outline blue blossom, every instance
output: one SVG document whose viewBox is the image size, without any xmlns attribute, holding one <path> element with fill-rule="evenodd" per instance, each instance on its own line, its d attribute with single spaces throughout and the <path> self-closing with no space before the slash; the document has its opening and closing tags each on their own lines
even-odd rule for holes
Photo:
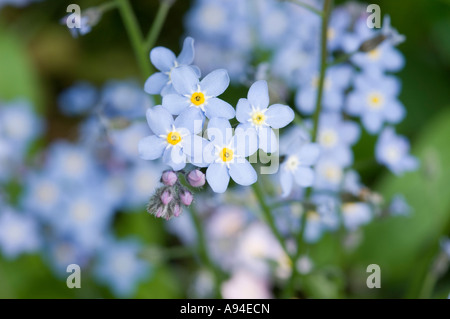
<svg viewBox="0 0 450 319">
<path fill-rule="evenodd" d="M 151 132 L 148 126 L 145 122 L 135 122 L 126 128 L 122 129 L 111 130 L 109 135 L 114 149 L 116 153 L 118 158 L 122 158 L 130 162 L 134 162 L 139 159 L 138 144 L 141 139 L 151 134 Z"/>
<path fill-rule="evenodd" d="M 322 103 L 325 110 L 334 111 L 340 111 L 344 104 L 344 94 L 346 89 L 348 89 L 353 72 L 351 67 L 344 65 L 331 67 L 327 70 L 324 81 L 323 99 Z M 308 71 L 301 82 L 300 87 L 296 95 L 295 100 L 296 107 L 302 112 L 306 114 L 312 114 L 315 110 L 319 80 L 319 73 L 315 68 L 314 71 Z"/>
<path fill-rule="evenodd" d="M 250 129 L 254 130 L 258 137 L 257 145 L 265 152 L 270 153 L 277 151 L 278 147 L 278 143 L 277 138 L 272 128 L 277 129 L 284 127 L 293 121 L 295 115 L 293 111 L 288 105 L 276 104 L 269 106 L 269 94 L 267 82 L 263 80 L 254 83 L 249 90 L 247 99 L 241 98 L 237 104 L 236 115 L 237 120 L 241 123 L 240 127 L 246 130 Z"/>
<path fill-rule="evenodd" d="M 357 230 L 361 226 L 366 224 L 370 222 L 372 218 L 372 211 L 369 205 L 365 203 L 355 202 L 357 203 L 346 203 L 342 205 L 342 213 L 343 223 L 346 228 L 351 231 Z"/>
<path fill-rule="evenodd" d="M 10 5 L 16 7 L 23 7 L 31 3 L 36 1 L 36 2 L 41 0 L 0 0 L 0 9 L 4 6 Z"/>
<path fill-rule="evenodd" d="M 61 183 L 53 176 L 44 170 L 43 172 L 32 172 L 26 176 L 24 193 L 22 197 L 22 205 L 29 212 L 38 216 L 44 221 L 48 221 L 49 218 L 54 216 L 53 214 L 60 208 L 62 195 L 64 191 L 61 186 Z"/>
<path fill-rule="evenodd" d="M 47 159 L 45 166 L 46 171 L 62 183 L 66 185 L 76 185 L 93 178 L 97 176 L 99 171 L 97 166 L 98 164 L 88 149 L 76 144 L 71 144 L 65 141 L 56 141 L 51 145 L 47 151 Z"/>
<path fill-rule="evenodd" d="M 389 76 L 385 76 L 378 72 L 369 74 L 364 73 L 355 77 L 354 84 L 354 90 L 349 94 L 348 98 L 346 111 L 351 115 L 361 117 L 362 123 L 369 133 L 374 134 L 379 132 L 385 122 L 395 124 L 400 122 L 405 116 L 406 112 L 404 107 L 397 98 L 400 90 L 400 83 L 395 77 Z"/>
<path fill-rule="evenodd" d="M 99 95 L 97 90 L 94 86 L 87 82 L 78 82 L 69 88 L 63 91 L 60 95 L 58 99 L 58 105 L 61 111 L 65 114 L 70 116 L 74 115 L 78 115 L 92 111 L 98 102 Z"/>
<path fill-rule="evenodd" d="M 129 239 L 121 241 L 108 240 L 100 250 L 97 261 L 94 267 L 94 272 L 97 280 L 102 283 L 110 287 L 114 294 L 120 297 L 130 297 L 137 291 L 138 284 L 149 277 L 151 273 L 151 268 L 148 263 L 138 257 L 141 247 L 139 243 L 134 240 Z"/>
<path fill-rule="evenodd" d="M 125 199 L 126 207 L 135 208 L 143 207 L 148 202 L 149 194 L 154 192 L 158 185 L 163 169 L 161 165 L 154 162 L 142 162 L 128 169 L 126 173 L 126 185 L 127 195 Z"/>
<path fill-rule="evenodd" d="M 62 200 L 61 209 L 54 211 L 54 215 L 49 220 L 52 228 L 57 235 L 67 237 L 74 241 L 78 245 L 87 250 L 95 250 L 102 244 L 107 230 L 110 226 L 114 212 L 109 201 L 106 200 L 105 194 L 103 189 L 96 187 L 97 183 L 94 184 L 92 180 L 78 189 L 65 194 Z"/>
<path fill-rule="evenodd" d="M 320 158 L 315 167 L 315 174 L 314 189 L 319 190 L 337 191 L 340 187 L 343 179 L 344 173 L 343 165 L 340 160 L 335 158 L 329 157 Z"/>
<path fill-rule="evenodd" d="M 66 279 L 67 277 L 67 266 L 71 264 L 78 264 L 83 270 L 85 266 L 87 266 L 94 252 L 89 250 L 87 250 L 69 239 L 62 237 L 51 237 L 47 244 L 45 245 L 43 253 L 45 259 L 55 274 L 60 277 Z"/>
<path fill-rule="evenodd" d="M 8 258 L 13 259 L 23 253 L 29 253 L 34 252 L 40 248 L 41 242 L 41 238 L 36 220 L 29 214 L 22 214 L 17 212 L 10 208 L 3 206 L 0 215 L 0 248 L 3 254 Z"/>
<path fill-rule="evenodd" d="M 43 121 L 34 113 L 32 105 L 28 101 L 19 99 L 4 103 L 0 103 L 0 137 L 14 144 L 14 154 L 17 154 L 21 156 L 28 146 L 30 142 L 38 137 L 42 133 L 43 127 Z"/>
<path fill-rule="evenodd" d="M 360 138 L 360 127 L 355 123 L 351 121 L 344 121 L 339 113 L 331 113 L 325 112 L 319 117 L 318 142 L 321 147 L 323 157 L 330 157 L 341 163 L 344 168 L 352 164 L 353 160 L 353 154 L 351 148 Z"/>
<path fill-rule="evenodd" d="M 393 72 L 398 71 L 403 68 L 405 62 L 402 54 L 395 48 L 391 42 L 385 40 L 375 48 L 368 52 L 358 52 L 353 54 L 350 59 L 353 63 L 365 71 L 370 73 L 375 72 L 386 71 Z M 366 21 L 367 17 L 363 16 L 355 23 L 354 32 L 348 33 L 343 39 L 343 47 L 346 52 L 351 53 L 355 52 L 363 42 L 371 39 L 375 37 L 379 34 L 373 29 L 371 29 L 367 26 Z"/>
<path fill-rule="evenodd" d="M 410 206 L 407 202 L 404 196 L 400 194 L 396 194 L 392 199 L 388 209 L 391 215 L 396 216 L 407 216 L 411 213 L 411 209 L 412 210 Z"/>
<path fill-rule="evenodd" d="M 342 186 L 342 190 L 351 194 L 355 196 L 359 195 L 361 191 L 363 186 L 360 181 L 360 177 L 358 173 L 354 170 L 348 170 L 345 174 L 343 179 Z"/>
<path fill-rule="evenodd" d="M 176 68 L 180 66 L 186 66 L 191 65 L 194 59 L 194 39 L 188 36 L 184 41 L 182 50 L 178 57 L 169 49 L 162 47 L 155 47 L 150 53 L 150 58 L 153 65 L 161 72 L 157 72 L 150 76 L 145 83 L 144 88 L 145 91 L 150 94 L 159 94 L 163 95 L 174 93 L 176 93 L 172 84 L 171 72 Z M 200 70 L 195 66 L 190 66 L 198 78 L 200 76 Z"/>
<path fill-rule="evenodd" d="M 202 138 L 196 134 L 200 133 L 202 129 L 203 118 L 200 111 L 196 109 L 190 109 L 179 116 L 174 120 L 172 116 L 166 109 L 161 106 L 155 106 L 147 111 L 147 121 L 150 128 L 155 135 L 151 135 L 142 139 L 139 143 L 139 153 L 141 158 L 147 160 L 154 160 L 161 157 L 164 163 L 171 166 L 176 171 L 180 170 L 184 168 L 188 159 L 198 164 L 201 159 L 191 157 L 202 147 L 203 143 Z"/>
<path fill-rule="evenodd" d="M 405 172 L 417 170 L 419 164 L 418 160 L 413 156 L 409 154 L 409 149 L 410 147 L 409 142 L 406 137 L 397 135 L 392 127 L 387 127 L 382 132 L 377 142 L 375 151 L 376 159 L 379 163 L 384 165 L 396 175 L 400 175 Z"/>
<path fill-rule="evenodd" d="M 342 49 L 342 42 L 343 38 L 347 31 L 352 21 L 351 13 L 346 8 L 338 7 L 333 10 L 331 14 L 328 28 L 327 33 L 327 50 L 333 51 Z"/>
<path fill-rule="evenodd" d="M 256 182 L 257 178 L 256 172 L 252 166 L 245 158 L 256 152 L 257 148 L 256 144 L 257 136 L 254 130 L 245 130 L 241 128 L 237 128 L 233 137 L 230 123 L 225 118 L 214 118 L 209 121 L 207 132 L 210 143 L 205 146 L 203 154 L 205 163 L 209 163 L 206 173 L 206 179 L 214 192 L 221 193 L 225 192 L 228 186 L 230 177 L 238 184 L 246 186 L 250 185 Z"/>
<path fill-rule="evenodd" d="M 168 94 L 163 97 L 163 105 L 172 115 L 177 115 L 188 109 L 192 108 L 201 110 L 204 115 L 210 119 L 214 117 L 222 117 L 228 119 L 235 117 L 235 110 L 231 105 L 218 98 L 227 88 L 230 80 L 227 71 L 223 69 L 216 70 L 210 73 L 200 81 L 193 70 L 189 67 L 184 66 L 174 69 L 171 76 L 173 85 L 178 94 Z"/>
<path fill-rule="evenodd" d="M 135 119 L 141 117 L 149 107 L 153 106 L 151 99 L 144 91 L 143 93 L 141 86 L 134 80 L 122 81 L 113 80 L 104 85 L 101 94 L 101 113 L 107 118 L 121 117 L 127 119 Z"/>
<path fill-rule="evenodd" d="M 310 167 L 317 163 L 320 153 L 320 147 L 314 143 L 307 143 L 298 148 L 294 148 L 287 156 L 280 168 L 280 182 L 283 192 L 284 197 L 288 196 L 291 192 L 294 183 L 302 187 L 308 187 L 313 185 L 315 177 L 314 170 Z"/>
</svg>

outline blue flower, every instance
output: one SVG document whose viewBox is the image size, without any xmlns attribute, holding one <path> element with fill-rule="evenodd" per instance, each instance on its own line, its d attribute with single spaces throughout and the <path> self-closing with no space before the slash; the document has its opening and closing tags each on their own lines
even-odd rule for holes
<svg viewBox="0 0 450 319">
<path fill-rule="evenodd" d="M 287 156 L 284 163 L 280 166 L 280 181 L 284 197 L 288 196 L 292 190 L 293 182 L 302 187 L 308 187 L 313 185 L 315 177 L 314 171 L 311 168 L 316 162 L 320 154 L 320 147 L 314 143 L 306 143 L 298 149 L 294 148 Z"/>
<path fill-rule="evenodd" d="M 145 122 L 135 122 L 128 127 L 123 129 L 111 130 L 109 135 L 111 139 L 112 145 L 118 158 L 122 158 L 130 162 L 134 162 L 139 159 L 139 154 L 137 145 L 141 139 L 151 134 L 151 132 L 148 126 Z"/>
<path fill-rule="evenodd" d="M 330 113 L 324 112 L 320 117 L 318 135 L 318 142 L 322 149 L 322 157 L 331 157 L 340 162 L 345 167 L 351 165 L 353 161 L 353 154 L 351 148 L 360 138 L 360 127 L 354 122 L 342 120 L 342 116 L 338 113 Z"/>
<path fill-rule="evenodd" d="M 141 158 L 147 160 L 154 160 L 161 157 L 164 163 L 171 166 L 176 171 L 183 169 L 188 158 L 198 163 L 196 159 L 190 158 L 203 146 L 203 139 L 195 134 L 201 133 L 202 128 L 203 118 L 200 112 L 196 109 L 192 109 L 185 112 L 179 116 L 174 120 L 172 116 L 166 109 L 161 106 L 155 106 L 147 111 L 147 121 L 150 128 L 155 135 L 151 135 L 143 139 L 139 143 L 139 153 Z"/>
<path fill-rule="evenodd" d="M 178 94 L 168 94 L 163 97 L 163 105 L 172 115 L 177 115 L 190 108 L 200 109 L 209 119 L 216 117 L 222 117 L 226 119 L 232 119 L 235 115 L 235 111 L 232 106 L 217 97 L 225 91 L 229 84 L 230 80 L 227 71 L 223 69 L 216 70 L 210 73 L 200 81 L 192 68 L 184 66 L 174 69 L 171 76 L 173 85 Z"/>
<path fill-rule="evenodd" d="M 346 228 L 351 231 L 357 230 L 361 226 L 366 224 L 370 222 L 372 218 L 372 213 L 371 209 L 369 205 L 365 203 L 346 203 L 342 205 L 342 213 L 343 223 Z"/>
<path fill-rule="evenodd" d="M 253 167 L 245 158 L 253 154 L 257 149 L 256 143 L 257 137 L 254 130 L 245 130 L 241 128 L 237 128 L 233 137 L 230 123 L 226 119 L 220 118 L 214 118 L 209 121 L 207 132 L 208 137 L 211 142 L 204 147 L 204 161 L 210 164 L 206 172 L 206 178 L 213 191 L 219 193 L 225 192 L 229 184 L 230 177 L 238 184 L 246 186 L 255 183 L 257 179 L 257 174 Z"/>
<path fill-rule="evenodd" d="M 277 151 L 278 147 L 277 138 L 272 128 L 278 129 L 284 127 L 293 121 L 295 115 L 292 109 L 288 105 L 275 104 L 269 107 L 269 95 L 267 82 L 263 80 L 254 83 L 250 88 L 248 94 L 247 99 L 241 98 L 237 104 L 236 115 L 237 120 L 242 124 L 239 126 L 246 130 L 251 129 L 256 131 L 258 138 L 258 147 L 268 154 Z"/>
<path fill-rule="evenodd" d="M 150 97 L 145 93 L 137 82 L 133 80 L 121 81 L 114 80 L 108 82 L 103 88 L 101 94 L 101 115 L 103 115 L 107 118 L 121 117 L 127 119 L 135 119 L 143 116 L 146 110 L 153 105 Z"/>
<path fill-rule="evenodd" d="M 150 94 L 160 94 L 163 96 L 172 93 L 176 93 L 172 84 L 171 72 L 176 68 L 180 66 L 186 66 L 191 65 L 194 59 L 194 39 L 188 36 L 184 41 L 182 50 L 178 57 L 169 49 L 162 47 L 155 47 L 150 53 L 150 59 L 153 64 L 160 72 L 155 73 L 149 77 L 145 83 L 144 88 L 145 91 Z M 200 70 L 194 66 L 190 66 L 198 78 L 200 76 Z"/>
<path fill-rule="evenodd" d="M 398 71 L 403 68 L 405 61 L 403 55 L 395 48 L 391 42 L 386 40 L 374 49 L 368 52 L 358 52 L 352 55 L 350 59 L 352 62 L 365 71 L 370 73 L 388 71 L 393 72 Z M 364 41 L 371 39 L 377 36 L 378 33 L 372 29 L 368 28 L 366 21 L 366 17 L 364 16 L 355 23 L 354 32 L 344 36 L 343 43 L 344 50 L 349 53 L 355 52 Z"/>
<path fill-rule="evenodd" d="M 115 295 L 122 297 L 127 297 L 131 296 L 136 292 L 138 284 L 149 277 L 151 273 L 151 267 L 147 262 L 139 258 L 139 254 L 142 246 L 136 241 L 130 239 L 121 241 L 108 240 L 100 250 L 99 256 L 94 267 L 94 273 L 98 281 L 110 287 Z"/>
<path fill-rule="evenodd" d="M 352 18 L 350 12 L 345 8 L 337 8 L 332 11 L 328 28 L 327 33 L 327 46 L 328 50 L 333 51 L 338 50 L 342 48 L 342 40 L 347 31 L 347 30 L 351 23 Z"/>
<path fill-rule="evenodd" d="M 58 99 L 58 105 L 61 111 L 65 114 L 70 116 L 75 115 L 79 115 L 87 112 L 92 111 L 98 102 L 99 95 L 96 88 L 88 82 L 78 82 L 71 87 L 63 91 L 60 95 Z"/>
<path fill-rule="evenodd" d="M 351 67 L 344 65 L 340 66 L 335 66 L 328 69 L 325 76 L 324 83 L 323 99 L 322 103 L 325 110 L 334 111 L 340 111 L 344 103 L 344 95 L 345 91 L 349 86 L 353 71 Z M 295 100 L 296 107 L 302 112 L 306 114 L 312 114 L 315 110 L 319 80 L 319 72 L 315 70 L 313 71 L 306 72 L 307 76 L 304 78 L 296 95 Z"/>
<path fill-rule="evenodd" d="M 411 208 L 407 202 L 404 196 L 400 194 L 396 194 L 392 199 L 390 204 L 389 207 L 389 211 L 391 215 L 396 216 L 408 216 L 411 212 Z"/>
<path fill-rule="evenodd" d="M 379 163 L 384 165 L 396 175 L 400 175 L 408 171 L 413 171 L 417 169 L 419 165 L 418 160 L 413 156 L 409 154 L 409 149 L 410 147 L 409 142 L 406 137 L 397 135 L 392 127 L 387 127 L 382 132 L 377 142 L 375 152 L 376 158 Z"/>
<path fill-rule="evenodd" d="M 346 111 L 351 115 L 361 117 L 362 123 L 369 133 L 373 134 L 377 133 L 382 129 L 383 123 L 387 122 L 395 124 L 400 122 L 405 116 L 406 112 L 404 107 L 397 98 L 400 90 L 400 84 L 398 80 L 391 76 L 385 76 L 378 72 L 369 74 L 366 73 L 356 76 L 354 84 L 355 89 L 349 94 L 348 98 Z"/>
<path fill-rule="evenodd" d="M 343 166 L 340 160 L 332 157 L 321 157 L 315 167 L 315 175 L 314 190 L 320 190 L 337 191 L 340 187 L 343 180 L 344 171 Z"/>
<path fill-rule="evenodd" d="M 33 252 L 40 248 L 41 239 L 37 222 L 28 214 L 21 214 L 10 208 L 2 206 L 2 210 L 0 214 L 0 248 L 6 258 L 15 259 L 19 254 Z"/>
</svg>

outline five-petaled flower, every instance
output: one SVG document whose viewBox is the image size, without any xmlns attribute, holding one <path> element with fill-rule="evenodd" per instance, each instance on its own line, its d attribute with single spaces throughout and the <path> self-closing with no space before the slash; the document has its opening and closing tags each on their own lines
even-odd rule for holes
<svg viewBox="0 0 450 319">
<path fill-rule="evenodd" d="M 242 124 L 238 126 L 246 130 L 247 129 L 251 129 L 256 131 L 258 138 L 258 147 L 267 153 L 271 153 L 277 151 L 278 145 L 276 136 L 272 128 L 278 129 L 284 127 L 294 120 L 294 112 L 289 106 L 280 104 L 275 104 L 269 107 L 269 95 L 267 82 L 263 80 L 256 82 L 250 87 L 247 98 L 240 99 L 237 105 L 236 118 Z"/>
<path fill-rule="evenodd" d="M 180 66 L 189 66 L 198 78 L 201 76 L 200 69 L 193 65 L 191 65 L 194 59 L 194 39 L 188 36 L 184 41 L 182 50 L 178 57 L 170 50 L 164 47 L 157 47 L 152 50 L 150 54 L 150 58 L 152 63 L 160 72 L 155 73 L 148 78 L 143 89 L 150 94 L 160 94 L 163 96 L 172 93 L 176 93 L 172 85 L 171 74 L 174 69 Z"/>
<path fill-rule="evenodd" d="M 155 106 L 147 111 L 147 121 L 150 128 L 155 135 L 151 135 L 142 139 L 139 143 L 139 153 L 141 157 L 146 160 L 154 160 L 161 157 L 164 163 L 170 165 L 175 172 L 182 169 L 186 166 L 186 161 L 195 162 L 192 156 L 194 148 L 201 144 L 202 137 L 195 135 L 202 131 L 202 117 L 200 113 L 193 110 L 185 112 L 174 120 L 171 114 L 161 106 Z"/>
<path fill-rule="evenodd" d="M 229 84 L 230 80 L 227 71 L 223 69 L 216 70 L 210 73 L 200 81 L 194 71 L 189 67 L 183 66 L 173 70 L 171 76 L 173 85 L 178 94 L 168 94 L 163 97 L 163 106 L 174 115 L 179 115 L 184 111 L 192 108 L 200 110 L 207 118 L 211 119 L 215 117 L 221 117 L 229 120 L 235 116 L 235 110 L 231 105 L 217 97 L 225 91 Z"/>
<path fill-rule="evenodd" d="M 253 154 L 257 150 L 256 143 L 257 136 L 255 130 L 245 130 L 242 128 L 237 127 L 233 136 L 230 123 L 225 118 L 212 118 L 208 125 L 207 134 L 210 141 L 204 148 L 203 156 L 206 163 L 209 163 L 206 173 L 206 178 L 213 191 L 220 193 L 226 192 L 230 177 L 238 184 L 246 186 L 250 185 L 256 182 L 257 178 L 256 172 L 252 166 L 245 158 Z"/>
</svg>

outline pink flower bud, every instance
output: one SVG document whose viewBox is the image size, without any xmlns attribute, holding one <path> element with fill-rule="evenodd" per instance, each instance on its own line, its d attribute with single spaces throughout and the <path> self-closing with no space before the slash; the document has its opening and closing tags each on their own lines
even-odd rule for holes
<svg viewBox="0 0 450 319">
<path fill-rule="evenodd" d="M 204 185 L 205 183 L 205 174 L 201 172 L 202 171 L 196 169 L 196 170 L 191 171 L 187 176 L 187 180 L 191 186 L 196 187 L 200 187 Z"/>
<path fill-rule="evenodd" d="M 167 186 L 173 186 L 177 181 L 178 180 L 177 175 L 174 171 L 164 171 L 161 178 L 162 183 Z"/>
<path fill-rule="evenodd" d="M 181 214 L 182 210 L 180 206 L 178 205 L 179 204 L 175 205 L 173 212 L 174 216 L 177 217 Z"/>
<path fill-rule="evenodd" d="M 160 206 L 157 210 L 156 215 L 156 217 L 160 218 L 163 214 L 163 210 Z"/>
<path fill-rule="evenodd" d="M 189 206 L 192 202 L 193 200 L 193 196 L 191 192 L 187 191 L 185 191 L 180 195 L 180 199 L 183 205 Z"/>
<path fill-rule="evenodd" d="M 167 191 L 164 191 L 160 197 L 161 200 L 164 205 L 167 205 L 172 201 L 173 197 L 172 193 L 166 190 Z"/>
</svg>

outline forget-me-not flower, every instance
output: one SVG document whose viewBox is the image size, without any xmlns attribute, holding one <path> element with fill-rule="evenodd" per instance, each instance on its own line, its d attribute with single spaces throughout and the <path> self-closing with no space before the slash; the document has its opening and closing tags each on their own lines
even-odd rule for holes
<svg viewBox="0 0 450 319">
<path fill-rule="evenodd" d="M 315 164 L 319 157 L 320 153 L 320 147 L 314 143 L 307 143 L 299 147 L 299 149 L 295 148 L 286 156 L 285 162 L 281 166 L 280 171 L 280 182 L 283 192 L 283 196 L 287 196 L 291 193 L 294 182 L 301 187 L 308 187 L 313 185 L 315 176 L 313 169 L 310 167 Z"/>
<path fill-rule="evenodd" d="M 78 82 L 72 86 L 62 92 L 58 98 L 58 105 L 63 114 L 70 115 L 79 115 L 93 110 L 96 105 L 98 101 L 99 95 L 97 90 L 94 86 L 87 82 Z"/>
<path fill-rule="evenodd" d="M 200 77 L 200 70 L 198 67 L 191 65 L 194 59 L 194 39 L 188 36 L 184 41 L 182 50 L 178 57 L 170 50 L 164 47 L 155 47 L 150 53 L 150 57 L 152 64 L 161 72 L 157 72 L 150 76 L 145 83 L 144 88 L 145 91 L 150 94 L 160 94 L 163 96 L 172 93 L 176 93 L 173 87 L 171 74 L 174 69 L 181 66 L 188 66 L 193 70 L 197 77 Z"/>
<path fill-rule="evenodd" d="M 252 166 L 245 158 L 253 154 L 257 149 L 256 143 L 257 137 L 255 130 L 245 130 L 241 128 L 237 128 L 233 137 L 230 123 L 225 118 L 214 118 L 209 121 L 207 133 L 210 143 L 205 146 L 203 154 L 205 163 L 210 163 L 206 172 L 206 178 L 213 191 L 219 193 L 223 193 L 227 189 L 230 177 L 238 184 L 246 186 L 250 185 L 256 182 L 257 178 L 256 172 Z"/>
<path fill-rule="evenodd" d="M 235 116 L 235 110 L 231 105 L 217 97 L 225 91 L 229 84 L 230 80 L 227 71 L 223 69 L 216 70 L 210 73 L 200 81 L 194 71 L 190 67 L 184 66 L 173 70 L 171 76 L 173 85 L 178 94 L 168 94 L 163 97 L 163 105 L 172 115 L 177 115 L 190 108 L 200 109 L 207 118 L 221 117 L 229 120 Z"/>
<path fill-rule="evenodd" d="M 155 106 L 147 111 L 146 115 L 148 124 L 154 135 L 147 136 L 139 142 L 139 153 L 141 158 L 147 160 L 154 160 L 161 157 L 164 163 L 171 166 L 176 171 L 183 169 L 188 158 L 192 160 L 191 156 L 203 146 L 202 137 L 195 135 L 201 132 L 202 128 L 203 118 L 200 111 L 193 109 L 189 110 L 179 116 L 174 120 L 172 115 L 166 109 L 161 106 Z"/>
<path fill-rule="evenodd" d="M 348 98 L 346 111 L 351 115 L 361 117 L 362 123 L 368 132 L 372 134 L 378 133 L 382 129 L 383 123 L 387 122 L 394 124 L 399 123 L 405 116 L 406 112 L 404 107 L 397 98 L 400 90 L 400 84 L 398 80 L 391 76 L 386 76 L 378 72 L 369 74 L 364 73 L 355 77 L 354 86 L 354 90 L 349 94 Z"/>
<path fill-rule="evenodd" d="M 413 171 L 417 169 L 419 164 L 417 159 L 413 156 L 409 154 L 409 149 L 410 147 L 409 142 L 406 137 L 397 135 L 392 127 L 387 127 L 382 132 L 377 142 L 375 152 L 376 158 L 379 163 L 384 165 L 396 175 L 400 175 L 408 171 Z"/>
<path fill-rule="evenodd" d="M 237 104 L 236 117 L 241 124 L 240 126 L 245 129 L 252 129 L 256 131 L 258 138 L 258 147 L 267 153 L 277 152 L 278 146 L 277 138 L 272 128 L 277 129 L 284 127 L 294 120 L 294 111 L 289 106 L 280 104 L 276 104 L 269 106 L 269 95 L 267 82 L 263 80 L 254 83 L 250 88 L 248 94 L 247 99 L 241 98 Z"/>
</svg>

